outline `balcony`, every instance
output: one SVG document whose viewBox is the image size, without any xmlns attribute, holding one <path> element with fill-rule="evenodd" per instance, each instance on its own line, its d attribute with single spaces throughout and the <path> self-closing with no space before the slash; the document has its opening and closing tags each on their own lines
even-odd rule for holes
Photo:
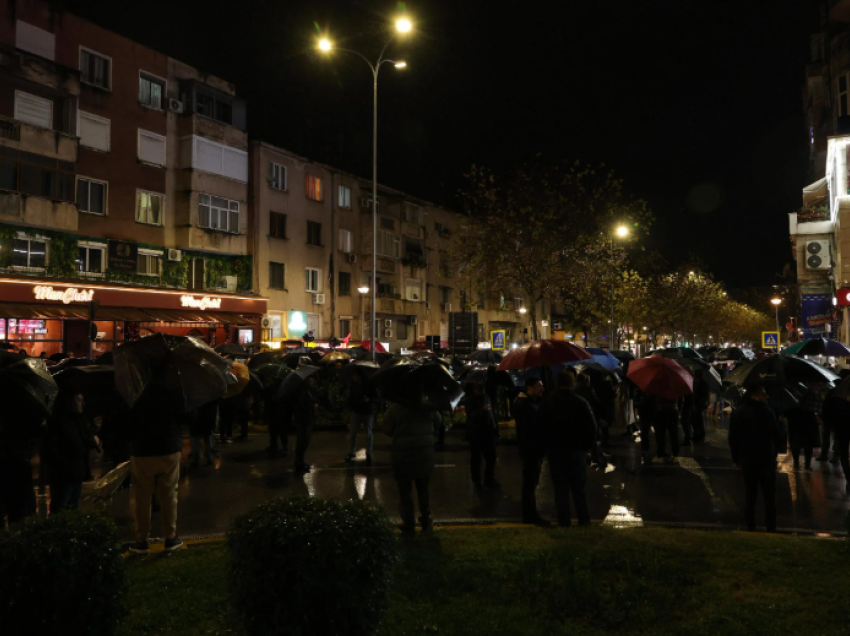
<svg viewBox="0 0 850 636">
<path fill-rule="evenodd" d="M 378 256 L 376 266 L 376 271 L 380 273 L 391 274 L 396 274 L 396 262 L 392 259 Z M 359 260 L 362 264 L 362 269 L 365 271 L 371 271 L 373 266 L 373 259 L 368 255 Z"/>
<path fill-rule="evenodd" d="M 401 222 L 401 228 L 402 234 L 406 237 L 417 239 L 425 239 L 425 229 L 423 226 L 409 222 Z"/>
<path fill-rule="evenodd" d="M 50 228 L 54 230 L 78 231 L 78 209 L 74 203 L 15 192 L 6 192 L 0 191 L 0 222 L 19 224 Z"/>
<path fill-rule="evenodd" d="M 11 118 L 0 115 L 0 145 L 12 149 L 28 152 L 71 163 L 76 163 L 78 155 L 78 138 L 72 135 L 31 125 Z"/>
<path fill-rule="evenodd" d="M 35 84 L 54 93 L 59 97 L 80 96 L 80 75 L 78 71 L 43 58 L 20 51 L 2 47 L 0 51 L 0 75 L 10 75 L 18 79 Z"/>
<path fill-rule="evenodd" d="M 248 137 L 247 133 L 234 127 L 204 116 L 196 114 L 186 114 L 178 118 L 178 138 L 182 139 L 185 137 L 198 136 L 220 144 L 241 150 L 248 150 Z"/>
</svg>

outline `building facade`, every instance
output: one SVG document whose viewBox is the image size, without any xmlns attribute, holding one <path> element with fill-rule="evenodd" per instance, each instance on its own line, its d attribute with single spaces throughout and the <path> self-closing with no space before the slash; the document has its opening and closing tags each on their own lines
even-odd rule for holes
<svg viewBox="0 0 850 636">
<path fill-rule="evenodd" d="M 8 0 L 0 0 L 0 292 L 0 335 L 34 354 L 64 352 L 94 356 L 151 330 L 194 335 L 214 344 L 237 338 L 253 342 L 259 338 L 259 323 L 267 308 L 253 288 L 253 265 L 248 234 L 251 225 L 248 203 L 248 147 L 245 103 L 237 97 L 233 86 L 135 42 L 37 0 L 17 1 L 12 12 Z M 32 289 L 29 303 L 20 302 L 21 280 Z M 139 300 L 130 304 L 133 292 Z"/>
</svg>

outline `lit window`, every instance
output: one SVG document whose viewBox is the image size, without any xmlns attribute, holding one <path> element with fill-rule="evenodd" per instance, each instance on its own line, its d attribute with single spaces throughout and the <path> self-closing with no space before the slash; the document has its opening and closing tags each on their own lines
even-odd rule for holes
<svg viewBox="0 0 850 636">
<path fill-rule="evenodd" d="M 323 201 L 322 182 L 320 178 L 310 175 L 306 175 L 306 197 L 315 201 Z"/>
<path fill-rule="evenodd" d="M 150 276 L 159 276 L 161 268 L 162 255 L 160 253 L 152 252 L 145 252 L 139 249 L 138 258 L 138 264 L 137 273 L 141 275 Z"/>
<path fill-rule="evenodd" d="M 269 183 L 271 188 L 283 191 L 287 190 L 287 172 L 285 166 L 270 161 L 270 179 Z"/>
<path fill-rule="evenodd" d="M 87 275 L 102 275 L 104 271 L 104 248 L 101 246 L 93 246 L 80 244 L 78 248 L 77 271 L 82 274 Z"/>
<path fill-rule="evenodd" d="M 46 255 L 47 249 L 47 241 L 23 237 L 13 239 L 13 245 L 12 266 L 17 268 L 34 269 L 44 269 L 47 261 Z"/>
<path fill-rule="evenodd" d="M 137 193 L 137 200 L 136 221 L 140 223 L 155 225 L 162 225 L 162 212 L 164 199 L 163 195 L 138 190 Z"/>
<path fill-rule="evenodd" d="M 344 208 L 351 209 L 351 194 L 352 192 L 350 187 L 343 186 L 339 186 L 339 198 L 338 205 L 340 208 Z"/>
<path fill-rule="evenodd" d="M 314 268 L 305 268 L 305 291 L 310 292 L 321 292 L 321 270 Z"/>
</svg>

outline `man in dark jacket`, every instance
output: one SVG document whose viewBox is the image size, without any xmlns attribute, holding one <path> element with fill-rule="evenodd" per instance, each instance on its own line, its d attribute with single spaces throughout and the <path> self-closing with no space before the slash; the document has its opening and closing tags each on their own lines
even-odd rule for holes
<svg viewBox="0 0 850 636">
<path fill-rule="evenodd" d="M 412 493 L 415 484 L 419 502 L 421 527 L 424 532 L 432 529 L 432 522 L 429 489 L 430 478 L 434 467 L 434 446 L 438 430 L 442 423 L 438 413 L 422 408 L 415 409 L 397 404 L 392 404 L 384 415 L 383 424 L 384 432 L 393 438 L 391 454 L 393 474 L 399 488 L 401 525 L 402 533 L 413 533 L 415 529 L 415 511 Z"/>
<path fill-rule="evenodd" d="M 834 452 L 841 463 L 846 481 L 850 483 L 850 402 L 835 395 L 835 389 L 831 389 L 827 394 L 822 407 L 822 422 L 824 427 L 828 426 L 835 436 Z"/>
<path fill-rule="evenodd" d="M 776 488 L 776 457 L 780 434 L 775 415 L 767 405 L 767 393 L 762 385 L 752 385 L 748 390 L 743 405 L 733 411 L 730 421 L 728 439 L 733 462 L 742 469 L 745 485 L 745 514 L 748 530 L 755 531 L 755 508 L 759 488 L 762 489 L 765 511 L 765 525 L 768 532 L 774 532 L 776 528 L 775 492 Z"/>
<path fill-rule="evenodd" d="M 543 383 L 539 377 L 531 377 L 526 380 L 524 392 L 519 394 L 513 404 L 517 439 L 522 465 L 522 488 L 521 492 L 523 523 L 539 525 L 549 525 L 549 522 L 539 516 L 536 504 L 536 489 L 538 485 L 543 460 L 545 453 L 542 437 L 542 423 L 540 417 L 540 403 L 543 392 Z"/>
<path fill-rule="evenodd" d="M 694 401 L 692 413 L 692 426 L 693 436 L 692 441 L 696 444 L 700 444 L 704 443 L 706 434 L 706 410 L 708 409 L 710 401 L 710 392 L 708 384 L 703 377 L 709 371 L 697 371 L 694 375 L 694 382 L 693 391 Z"/>
<path fill-rule="evenodd" d="M 361 373 L 355 371 L 352 376 L 349 391 L 349 406 L 352 412 L 350 436 L 349 440 L 350 444 L 349 452 L 345 459 L 346 462 L 352 462 L 356 456 L 357 442 L 357 437 L 362 423 L 366 434 L 366 466 L 372 466 L 374 409 L 376 397 L 373 390 Z"/>
<path fill-rule="evenodd" d="M 497 426 L 492 411 L 492 406 L 482 383 L 475 383 L 471 393 L 467 393 L 464 399 L 467 417 L 467 432 L 471 453 L 470 464 L 472 481 L 476 488 L 481 488 L 481 462 L 482 456 L 485 462 L 484 475 L 484 481 L 487 486 L 496 488 L 501 485 L 494 479 L 494 467 L 496 459 L 495 440 L 497 433 Z"/>
<path fill-rule="evenodd" d="M 83 413 L 84 399 L 82 393 L 71 393 L 60 395 L 57 400 L 53 415 L 48 424 L 47 435 L 44 446 L 44 454 L 49 471 L 51 495 L 50 513 L 55 514 L 65 509 L 78 509 L 80 500 L 82 483 L 86 480 L 89 452 L 98 446 L 98 440 L 90 434 L 89 426 Z"/>
<path fill-rule="evenodd" d="M 280 388 L 280 381 L 272 377 L 266 377 L 262 394 L 263 402 L 263 423 L 268 427 L 270 443 L 266 450 L 272 458 L 276 456 L 279 449 L 278 442 L 279 440 L 284 454 L 288 453 L 288 432 L 292 422 L 292 411 L 287 401 L 274 399 Z"/>
<path fill-rule="evenodd" d="M 315 422 L 318 406 L 314 391 L 315 382 L 312 376 L 308 376 L 304 381 L 303 385 L 293 400 L 293 418 L 296 424 L 297 436 L 295 454 L 295 471 L 305 473 L 310 471 L 311 466 L 305 462 L 305 454 L 310 442 L 313 427 Z"/>
<path fill-rule="evenodd" d="M 189 429 L 191 441 L 191 467 L 199 467 L 200 444 L 203 440 L 205 457 L 208 466 L 214 465 L 214 460 L 212 452 L 212 437 L 218 415 L 219 400 L 215 400 L 199 407 L 190 422 Z"/>
<path fill-rule="evenodd" d="M 130 551 L 137 554 L 147 554 L 150 531 L 152 498 L 155 493 L 159 502 L 166 552 L 179 549 L 183 542 L 177 535 L 177 493 L 182 452 L 182 434 L 177 414 L 183 411 L 173 395 L 153 384 L 146 389 L 129 413 L 128 422 L 133 435 L 131 462 L 131 471 L 135 502 L 136 543 L 130 547 Z"/>
<path fill-rule="evenodd" d="M 541 418 L 544 428 L 544 438 L 554 489 L 559 526 L 571 526 L 569 497 L 571 491 L 579 525 L 588 527 L 590 519 L 585 489 L 586 481 L 586 457 L 596 438 L 596 422 L 591 406 L 574 392 L 576 377 L 570 368 L 559 374 L 556 389 L 543 400 L 540 411 Z"/>
</svg>

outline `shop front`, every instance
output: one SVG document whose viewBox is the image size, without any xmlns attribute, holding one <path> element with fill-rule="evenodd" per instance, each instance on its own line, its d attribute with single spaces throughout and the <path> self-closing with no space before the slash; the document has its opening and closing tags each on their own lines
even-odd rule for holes
<svg viewBox="0 0 850 636">
<path fill-rule="evenodd" d="M 133 288 L 93 284 L 87 285 L 12 279 L 0 279 L 0 340 L 4 340 L 34 356 L 62 353 L 76 357 L 96 357 L 112 349 L 119 344 L 158 332 L 198 337 L 213 347 L 226 342 L 255 343 L 261 339 L 261 318 L 266 313 L 267 299 L 254 296 L 215 294 Z"/>
</svg>

